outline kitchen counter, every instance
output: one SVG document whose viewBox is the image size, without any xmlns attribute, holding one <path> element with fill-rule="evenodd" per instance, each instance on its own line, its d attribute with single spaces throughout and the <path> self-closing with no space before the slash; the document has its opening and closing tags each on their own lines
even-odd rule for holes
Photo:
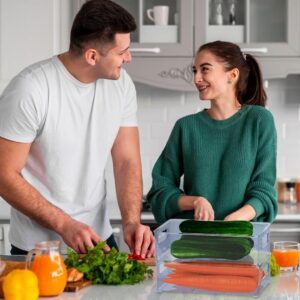
<svg viewBox="0 0 300 300">
<path fill-rule="evenodd" d="M 300 203 L 293 205 L 289 205 L 280 203 L 279 206 L 278 214 L 275 221 L 281 221 L 285 222 L 294 221 L 300 221 Z M 110 219 L 114 221 L 120 221 L 121 217 L 117 201 L 112 200 L 107 203 L 109 214 Z M 8 204 L 4 200 L 0 198 L 1 209 L 0 210 L 0 223 L 8 222 L 10 217 L 10 208 Z M 141 216 L 141 220 L 144 221 L 154 222 L 154 217 L 152 212 L 142 212 Z"/>
<path fill-rule="evenodd" d="M 300 203 L 298 203 L 295 205 L 284 204 L 280 203 L 278 207 L 278 213 L 276 218 L 275 221 L 300 221 Z"/>
<path fill-rule="evenodd" d="M 142 283 L 134 285 L 112 286 L 97 285 L 85 288 L 76 293 L 64 293 L 56 297 L 47 298 L 45 297 L 39 299 L 44 300 L 68 300 L 66 299 L 75 300 L 95 300 L 99 299 L 112 300 L 120 299 L 125 300 L 134 300 L 132 299 L 142 300 L 146 299 L 151 300 L 157 299 L 162 300 L 184 300 L 188 299 L 193 300 L 218 300 L 233 299 L 231 300 L 239 299 L 243 300 L 250 299 L 279 300 L 300 300 L 300 279 L 298 273 L 291 273 L 278 276 L 271 279 L 271 284 L 266 287 L 266 288 L 258 298 L 233 296 L 200 294 L 201 293 L 193 294 L 169 293 L 156 293 L 156 285 L 155 280 L 149 279 L 146 280 Z"/>
</svg>

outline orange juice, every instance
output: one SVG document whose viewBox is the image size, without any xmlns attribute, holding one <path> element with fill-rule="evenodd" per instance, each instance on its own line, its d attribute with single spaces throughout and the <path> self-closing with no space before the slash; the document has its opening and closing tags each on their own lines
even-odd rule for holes
<svg viewBox="0 0 300 300">
<path fill-rule="evenodd" d="M 39 284 L 39 296 L 53 296 L 62 293 L 66 285 L 67 279 L 67 274 L 65 265 L 63 260 L 61 256 L 57 253 L 53 253 L 49 255 L 36 255 L 32 264 L 31 270 L 37 275 Z"/>
<path fill-rule="evenodd" d="M 298 265 L 299 261 L 299 250 L 295 249 L 273 249 L 272 253 L 274 256 L 278 265 L 281 267 L 293 267 Z"/>
</svg>

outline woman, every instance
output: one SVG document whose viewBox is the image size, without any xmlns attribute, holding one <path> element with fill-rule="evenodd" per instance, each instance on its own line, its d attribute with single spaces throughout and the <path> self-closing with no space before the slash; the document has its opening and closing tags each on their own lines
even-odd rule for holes
<svg viewBox="0 0 300 300">
<path fill-rule="evenodd" d="M 153 184 L 147 196 L 151 202 L 154 215 L 157 222 L 162 223 L 171 218 L 193 218 L 197 220 L 247 220 L 273 222 L 277 212 L 277 204 L 275 187 L 276 173 L 276 131 L 271 113 L 264 108 L 266 104 L 266 96 L 263 86 L 262 77 L 257 61 L 249 54 L 244 54 L 238 46 L 229 42 L 217 41 L 201 46 L 196 55 L 193 68 L 195 85 L 199 92 L 200 100 L 210 100 L 211 107 L 195 114 L 184 117 L 177 121 L 165 147 L 154 167 L 152 172 Z M 184 176 L 183 190 L 179 188 L 181 176 Z"/>
</svg>

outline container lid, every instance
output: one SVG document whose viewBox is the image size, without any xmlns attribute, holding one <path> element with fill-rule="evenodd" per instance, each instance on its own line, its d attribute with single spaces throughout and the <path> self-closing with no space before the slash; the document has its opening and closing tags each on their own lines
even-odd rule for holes
<svg viewBox="0 0 300 300">
<path fill-rule="evenodd" d="M 286 182 L 286 187 L 289 188 L 295 188 L 295 182 Z"/>
</svg>

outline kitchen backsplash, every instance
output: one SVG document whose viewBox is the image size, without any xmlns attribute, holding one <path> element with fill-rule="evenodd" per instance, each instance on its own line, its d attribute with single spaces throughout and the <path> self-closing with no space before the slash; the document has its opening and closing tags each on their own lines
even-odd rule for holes
<svg viewBox="0 0 300 300">
<path fill-rule="evenodd" d="M 176 120 L 185 115 L 194 113 L 206 107 L 209 107 L 209 101 L 200 101 L 197 92 L 181 92 L 155 88 L 142 84 L 136 83 L 138 103 L 138 116 L 140 132 L 141 154 L 142 158 L 144 189 L 144 193 L 147 193 L 151 185 L 151 171 L 154 164 L 162 150 L 169 136 L 171 130 Z M 294 75 L 284 79 L 269 80 L 267 83 L 268 107 L 274 116 L 277 130 L 278 142 L 277 177 L 296 177 L 300 178 L 300 75 Z M 111 160 L 107 169 L 108 195 L 110 200 L 115 199 L 114 184 Z"/>
</svg>

